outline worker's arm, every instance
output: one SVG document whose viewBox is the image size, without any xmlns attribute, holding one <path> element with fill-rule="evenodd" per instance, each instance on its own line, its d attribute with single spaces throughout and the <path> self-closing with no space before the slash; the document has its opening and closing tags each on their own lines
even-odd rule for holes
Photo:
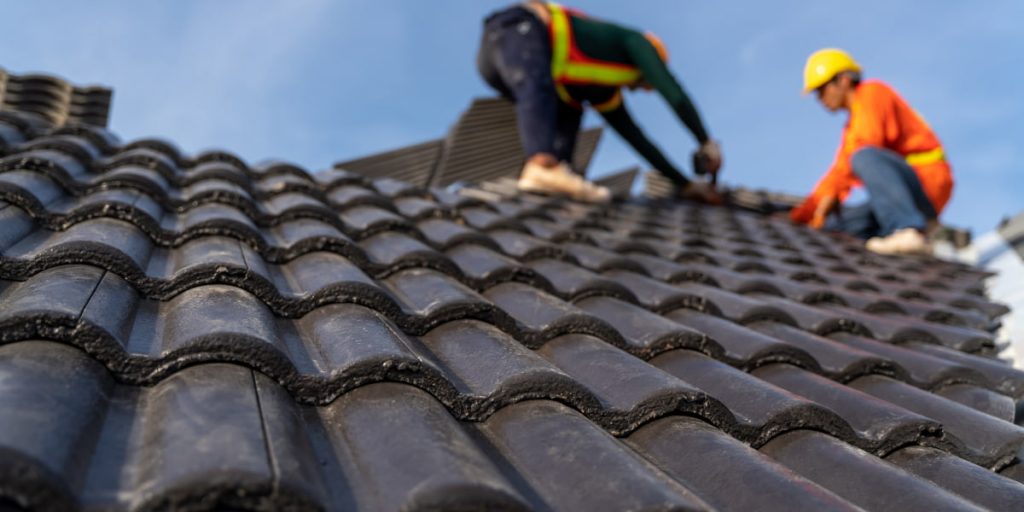
<svg viewBox="0 0 1024 512">
<path fill-rule="evenodd" d="M 692 101 L 661 59 L 656 50 L 646 38 L 641 33 L 633 31 L 626 36 L 625 46 L 631 60 L 639 69 L 644 80 L 657 90 L 691 132 L 700 144 L 707 142 L 709 137 L 698 112 Z"/>
<path fill-rule="evenodd" d="M 624 139 L 653 167 L 670 179 L 681 188 L 687 185 L 689 181 L 675 166 L 671 164 L 663 154 L 645 135 L 635 123 L 626 108 L 624 103 L 620 102 L 615 108 L 599 112 L 602 116 L 613 129 Z"/>
<path fill-rule="evenodd" d="M 802 223 L 810 223 L 815 227 L 821 227 L 827 214 L 848 196 L 852 188 L 860 183 L 854 172 L 851 163 L 852 156 L 858 150 L 866 146 L 885 147 L 886 130 L 894 127 L 887 127 L 887 122 L 894 118 L 891 114 L 894 104 L 891 95 L 879 88 L 869 86 L 858 88 L 858 97 L 851 109 L 849 124 L 844 129 L 842 139 L 834 161 L 828 172 L 821 178 L 811 193 L 802 204 L 790 212 L 791 220 Z"/>
</svg>

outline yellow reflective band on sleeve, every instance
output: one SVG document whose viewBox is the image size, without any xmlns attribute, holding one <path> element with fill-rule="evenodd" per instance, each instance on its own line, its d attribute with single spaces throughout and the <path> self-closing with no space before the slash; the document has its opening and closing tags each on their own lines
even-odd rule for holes
<svg viewBox="0 0 1024 512">
<path fill-rule="evenodd" d="M 906 155 L 905 160 L 909 165 L 925 165 L 938 162 L 944 160 L 944 149 L 940 146 L 930 151 L 915 153 Z"/>
<path fill-rule="evenodd" d="M 612 98 L 604 102 L 597 104 L 592 104 L 595 110 L 602 113 L 614 110 L 620 107 L 623 101 L 621 90 L 616 90 Z"/>
</svg>

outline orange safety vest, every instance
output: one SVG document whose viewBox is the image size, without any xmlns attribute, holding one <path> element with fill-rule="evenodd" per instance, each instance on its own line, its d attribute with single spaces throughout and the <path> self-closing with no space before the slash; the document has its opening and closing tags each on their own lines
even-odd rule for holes
<svg viewBox="0 0 1024 512">
<path fill-rule="evenodd" d="M 944 150 L 939 140 L 923 118 L 906 103 L 890 86 L 878 80 L 866 80 L 857 87 L 851 107 L 850 119 L 844 130 L 842 141 L 832 166 L 817 184 L 814 190 L 801 205 L 791 211 L 790 216 L 795 222 L 810 222 L 819 201 L 828 195 L 843 200 L 849 195 L 851 189 L 861 185 L 851 166 L 851 157 L 859 149 L 866 146 L 880 147 L 900 154 L 914 170 L 929 200 L 937 213 L 941 213 L 951 196 L 953 185 L 952 171 L 946 159 Z"/>
<path fill-rule="evenodd" d="M 584 16 L 582 12 L 569 9 L 555 3 L 548 3 L 547 7 L 551 15 L 549 30 L 552 48 L 551 72 L 558 95 L 565 102 L 579 108 L 580 104 L 567 92 L 566 85 L 593 85 L 619 87 L 634 83 L 640 79 L 641 73 L 637 67 L 629 64 L 599 60 L 585 55 L 577 46 L 571 27 L 571 18 Z M 620 90 L 609 100 L 593 107 L 600 111 L 608 111 L 618 107 L 623 102 Z"/>
</svg>

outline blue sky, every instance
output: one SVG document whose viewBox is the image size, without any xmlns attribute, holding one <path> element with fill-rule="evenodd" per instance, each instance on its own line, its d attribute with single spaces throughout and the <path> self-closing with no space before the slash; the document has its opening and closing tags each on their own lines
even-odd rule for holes
<svg viewBox="0 0 1024 512">
<path fill-rule="evenodd" d="M 0 65 L 13 73 L 40 71 L 61 75 L 79 84 L 100 83 L 115 87 L 111 128 L 125 140 L 154 136 L 171 140 L 188 153 L 216 147 L 233 151 L 251 163 L 270 158 L 292 161 L 312 171 L 328 167 L 332 162 L 441 136 L 472 97 L 491 94 L 476 74 L 474 60 L 483 16 L 509 2 L 485 0 L 312 0 L 48 1 L 0 0 L 4 29 L 0 31 Z M 926 118 L 944 142 L 958 183 L 943 220 L 981 233 L 992 229 L 1001 217 L 1024 209 L 1024 101 L 1020 55 L 1024 54 L 1024 3 L 1017 0 L 966 2 L 951 0 L 904 2 L 890 0 L 734 2 L 581 0 L 572 4 L 594 15 L 658 33 L 670 47 L 672 69 L 696 102 L 712 135 L 722 141 L 725 154 L 724 182 L 805 194 L 831 162 L 844 120 L 799 94 L 803 61 L 810 52 L 826 45 L 846 48 L 863 64 L 867 76 L 887 80 Z M 695 142 L 654 93 L 632 93 L 626 99 L 637 120 L 673 160 L 684 166 Z M 612 133 L 607 134 L 590 171 L 599 174 L 635 165 L 639 158 Z M 591 114 L 584 123 L 599 123 Z"/>
</svg>

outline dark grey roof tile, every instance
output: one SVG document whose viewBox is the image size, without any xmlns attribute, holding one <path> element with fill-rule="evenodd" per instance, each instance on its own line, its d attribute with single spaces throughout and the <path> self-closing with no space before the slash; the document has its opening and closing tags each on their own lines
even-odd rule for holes
<svg viewBox="0 0 1024 512">
<path fill-rule="evenodd" d="M 0 299 L 0 337 L 5 341 L 38 337 L 45 333 L 56 335 L 68 335 L 104 274 L 102 269 L 89 266 L 61 266 L 41 272 L 28 281 L 20 282 L 4 282 Z"/>
<path fill-rule="evenodd" d="M 689 309 L 681 308 L 664 314 L 667 318 L 705 334 L 724 349 L 723 353 L 715 357 L 747 371 L 768 362 L 785 362 L 817 371 L 821 371 L 821 367 L 811 354 L 796 346 L 716 316 Z"/>
<path fill-rule="evenodd" d="M 161 335 L 157 338 L 159 345 L 152 347 L 151 353 L 155 356 L 169 357 L 178 352 L 232 351 L 233 346 L 239 352 L 249 351 L 257 353 L 267 351 L 281 354 L 282 347 L 275 346 L 278 336 L 274 315 L 265 304 L 254 296 L 236 287 L 219 285 L 210 285 L 189 289 L 160 306 L 159 310 L 144 310 L 143 315 L 150 313 L 154 316 L 147 322 L 141 319 L 137 320 L 132 338 L 128 345 L 134 348 L 142 348 L 153 333 L 140 329 L 148 324 Z M 226 324 L 225 319 L 231 319 L 230 324 Z"/>
<path fill-rule="evenodd" d="M 331 168 L 313 174 L 314 180 L 318 183 L 326 190 L 330 190 L 335 187 L 343 186 L 351 184 L 362 184 L 366 183 L 366 178 L 359 174 L 336 168 Z"/>
<path fill-rule="evenodd" d="M 527 510 L 533 508 L 507 480 L 474 439 L 435 399 L 414 388 L 397 384 L 384 383 L 363 387 L 348 393 L 320 412 L 327 441 L 341 463 L 340 473 L 347 481 L 340 482 L 354 503 L 337 503 L 333 508 L 359 508 L 389 510 L 443 510 L 448 509 Z M 329 487 L 338 486 L 336 482 L 330 482 Z"/>
<path fill-rule="evenodd" d="M 555 291 L 550 282 L 542 275 L 535 270 L 489 248 L 473 244 L 462 244 L 446 251 L 446 255 L 457 265 L 467 280 L 477 289 L 485 289 L 503 282 L 517 281 L 532 285 L 550 292 Z"/>
<path fill-rule="evenodd" d="M 971 368 L 985 375 L 988 380 L 992 382 L 996 390 L 1007 395 L 1018 399 L 1024 396 L 1024 372 L 1000 361 L 975 355 L 967 354 L 947 347 L 924 343 L 913 342 L 903 345 L 908 348 Z"/>
<path fill-rule="evenodd" d="M 473 320 L 460 320 L 447 323 L 432 330 L 422 337 L 422 344 L 428 348 L 440 367 L 446 369 L 446 375 L 459 395 L 451 397 L 449 407 L 458 411 L 461 418 L 480 420 L 487 417 L 503 406 L 528 398 L 546 398 L 567 403 L 582 411 L 598 411 L 602 406 L 591 392 L 564 372 L 508 335 L 489 324 Z"/>
<path fill-rule="evenodd" d="M 567 252 L 573 256 L 582 266 L 596 272 L 601 272 L 614 269 L 630 271 L 640 273 L 644 273 L 644 269 L 642 266 L 623 255 L 588 245 L 579 243 L 565 243 L 563 246 Z"/>
<path fill-rule="evenodd" d="M 681 265 L 662 258 L 643 254 L 631 253 L 629 256 L 631 260 L 637 263 L 643 267 L 643 274 L 664 282 L 673 283 L 692 281 L 717 286 L 717 282 L 709 276 L 693 269 L 691 266 Z"/>
<path fill-rule="evenodd" d="M 359 245 L 365 252 L 372 267 L 372 273 L 377 277 L 387 275 L 402 269 L 415 267 L 436 269 L 454 276 L 460 275 L 460 270 L 451 260 L 415 238 L 401 233 L 390 231 L 386 231 L 360 241 Z"/>
<path fill-rule="evenodd" d="M 637 273 L 619 270 L 614 270 L 602 274 L 627 288 L 640 302 L 645 307 L 656 312 L 663 312 L 681 308 L 687 308 L 718 315 L 724 313 L 717 303 L 700 289 L 686 288 L 664 283 Z"/>
<path fill-rule="evenodd" d="M 261 416 L 251 371 L 233 365 L 203 365 L 183 370 L 162 382 L 139 405 L 136 415 L 140 420 L 138 433 L 130 438 L 128 467 L 134 468 L 131 487 L 135 489 L 132 506 L 158 508 L 204 498 L 222 506 L 244 506 L 246 495 L 267 495 L 275 488 L 274 472 L 267 454 Z M 246 489 L 241 494 L 235 489 Z"/>
<path fill-rule="evenodd" d="M 590 389 L 600 401 L 600 408 L 581 411 L 589 418 L 613 434 L 619 435 L 626 434 L 650 420 L 672 413 L 687 413 L 704 417 L 719 425 L 733 425 L 732 416 L 721 404 L 691 385 L 647 364 L 642 360 L 591 336 L 583 335 L 566 335 L 551 340 L 537 351 L 575 380 Z"/>
<path fill-rule="evenodd" d="M 591 241 L 598 247 L 602 249 L 618 253 L 636 253 L 645 254 L 657 258 L 658 252 L 644 241 L 639 239 L 633 238 L 634 235 L 618 231 L 612 232 L 601 230 L 584 228 L 579 230 L 587 239 Z"/>
<path fill-rule="evenodd" d="M 908 377 L 905 370 L 886 357 L 851 346 L 786 325 L 769 322 L 760 322 L 749 326 L 754 330 L 803 350 L 810 354 L 818 364 L 824 374 L 842 383 L 863 375 L 872 374 L 890 375 L 905 381 Z"/>
<path fill-rule="evenodd" d="M 724 351 L 717 343 L 710 341 L 706 335 L 698 331 L 665 318 L 633 304 L 614 298 L 602 296 L 595 296 L 578 301 L 575 305 L 590 314 L 607 322 L 619 332 L 625 340 L 627 345 L 626 350 L 633 354 L 646 359 L 664 351 L 679 348 L 686 348 L 699 351 L 719 358 Z"/>
<path fill-rule="evenodd" d="M 839 315 L 865 326 L 874 334 L 874 338 L 895 343 L 918 341 L 941 344 L 964 352 L 973 352 L 994 346 L 993 336 L 988 333 L 963 327 L 937 324 L 910 318 L 885 317 L 843 307 L 823 304 L 822 308 L 834 311 Z"/>
<path fill-rule="evenodd" d="M 37 218 L 47 218 L 59 214 L 47 212 L 47 206 L 66 196 L 64 190 L 52 180 L 38 173 L 29 171 L 10 171 L 0 173 L 0 199 L 23 208 Z"/>
<path fill-rule="evenodd" d="M 956 438 L 951 441 L 960 444 L 957 455 L 985 467 L 998 469 L 1008 464 L 1024 444 L 1024 429 L 971 408 L 884 376 L 866 376 L 851 382 L 850 386 L 909 410 L 941 422 L 945 431 Z"/>
<path fill-rule="evenodd" d="M 628 443 L 673 478 L 697 494 L 712 508 L 722 510 L 751 510 L 774 511 L 861 510 L 859 508 L 704 422 L 691 418 L 674 416 L 654 421 L 642 427 L 628 437 Z M 713 464 L 695 464 L 694 461 L 713 461 Z"/>
<path fill-rule="evenodd" d="M 1024 457 L 1019 453 L 1017 458 L 1009 465 L 998 472 L 999 475 L 1017 482 L 1024 484 Z"/>
<path fill-rule="evenodd" d="M 335 225 L 316 219 L 305 218 L 288 221 L 263 232 L 255 247 L 268 262 L 278 262 L 290 259 L 310 251 L 321 250 L 331 250 L 350 257 L 353 250 L 357 247 L 354 241 L 347 236 Z"/>
<path fill-rule="evenodd" d="M 168 216 L 163 220 L 162 224 L 165 229 L 178 232 L 193 231 L 201 231 L 211 228 L 225 226 L 229 229 L 237 229 L 246 230 L 259 233 L 255 222 L 247 215 L 239 209 L 226 205 L 213 203 L 199 206 L 189 210 L 179 216 Z"/>
<path fill-rule="evenodd" d="M 324 302 L 325 295 L 334 294 L 349 295 L 372 303 L 383 292 L 379 284 L 371 279 L 358 267 L 345 257 L 329 252 L 312 252 L 298 257 L 275 270 L 276 290 L 290 300 L 297 301 Z M 253 259 L 246 253 L 246 260 L 249 264 L 249 272 L 256 272 L 256 266 L 252 263 Z"/>
<path fill-rule="evenodd" d="M 384 209 L 388 209 L 393 208 L 391 201 L 390 201 L 374 191 L 359 184 L 352 184 L 348 185 L 343 185 L 331 188 L 327 196 L 327 200 L 332 207 L 341 210 L 357 206 L 374 206 Z"/>
<path fill-rule="evenodd" d="M 516 330 L 516 338 L 531 347 L 536 347 L 555 337 L 572 333 L 593 335 L 615 346 L 626 347 L 628 343 L 616 329 L 603 320 L 593 316 L 568 303 L 542 291 L 520 283 L 504 283 L 485 291 L 484 296 L 495 304 L 515 321 L 515 327 L 502 329 L 507 332 Z"/>
<path fill-rule="evenodd" d="M 684 510 L 701 510 L 709 508 L 688 490 L 657 469 L 649 462 L 574 411 L 558 403 L 546 401 L 530 401 L 504 408 L 484 423 L 483 430 L 496 448 L 535 491 L 544 506 L 559 510 L 638 510 L 645 509 Z M 593 478 L 592 468 L 600 468 L 601 478 Z"/>
<path fill-rule="evenodd" d="M 63 264 L 88 263 L 112 270 L 124 275 L 133 274 L 138 279 L 142 278 L 153 248 L 151 240 L 132 224 L 117 220 L 100 218 L 73 224 L 68 230 L 58 232 L 37 230 L 4 251 L 0 259 L 3 265 L 3 274 L 10 279 L 23 279 L 42 270 Z"/>
<path fill-rule="evenodd" d="M 0 407 L 4 412 L 0 417 L 0 494 L 30 509 L 45 510 L 71 510 L 79 507 L 76 492 L 85 481 L 91 449 L 102 426 L 107 398 L 113 387 L 113 381 L 101 366 L 87 357 L 79 356 L 76 349 L 43 342 L 26 342 L 0 346 Z"/>
<path fill-rule="evenodd" d="M 415 334 L 422 334 L 434 327 L 451 320 L 470 318 L 484 319 L 507 327 L 511 320 L 488 299 L 495 300 L 489 293 L 487 298 L 442 273 L 429 269 L 414 268 L 400 271 L 382 281 L 385 286 L 398 301 L 406 315 L 412 316 L 401 326 L 408 332 Z"/>
<path fill-rule="evenodd" d="M 786 364 L 775 364 L 759 368 L 752 373 L 757 377 L 835 411 L 856 432 L 856 438 L 843 440 L 862 449 L 881 455 L 911 443 L 925 443 L 948 448 L 955 448 L 942 440 L 941 425 L 937 422 L 823 377 Z"/>
<path fill-rule="evenodd" d="M 442 217 L 447 218 L 455 217 L 454 211 L 432 200 L 421 197 L 401 197 L 394 200 L 394 207 L 399 214 L 409 219 L 422 219 Z"/>
<path fill-rule="evenodd" d="M 799 474 L 858 506 L 868 510 L 928 511 L 939 510 L 983 510 L 969 502 L 928 482 L 865 452 L 825 434 L 808 430 L 783 434 L 762 447 L 760 451 L 772 457 Z"/>
<path fill-rule="evenodd" d="M 509 229 L 519 231 L 526 231 L 526 229 L 520 221 L 504 217 L 490 209 L 481 207 L 469 207 L 458 209 L 459 214 L 465 221 L 470 226 L 478 230 L 487 231 L 499 229 Z"/>
<path fill-rule="evenodd" d="M 886 457 L 886 461 L 920 477 L 931 481 L 949 491 L 956 493 L 980 506 L 993 510 L 1012 510 L 1024 503 L 1024 484 L 1006 478 L 945 452 L 927 447 L 911 446 L 895 452 Z"/>
<path fill-rule="evenodd" d="M 28 150 L 0 159 L 0 173 L 20 170 L 37 172 L 59 183 L 67 190 L 88 183 L 90 178 L 87 166 L 72 156 L 64 152 L 51 149 L 32 149 L 29 143 Z"/>
<path fill-rule="evenodd" d="M 681 379 L 685 380 L 723 403 L 737 419 L 734 435 L 756 447 L 783 432 L 797 428 L 815 428 L 852 441 L 856 435 L 847 423 L 833 412 L 801 397 L 713 359 L 689 350 L 675 350 L 661 355 L 652 360 L 651 364 Z"/>
<path fill-rule="evenodd" d="M 822 335 L 826 335 L 835 332 L 849 332 L 871 336 L 872 332 L 861 323 L 845 315 L 826 309 L 816 307 L 770 295 L 758 294 L 756 298 L 764 303 L 772 304 L 776 307 L 785 311 L 789 316 L 795 320 L 795 325 L 805 330 Z"/>
<path fill-rule="evenodd" d="M 287 348 L 290 360 L 300 376 L 295 385 L 288 385 L 300 400 L 310 397 L 323 404 L 344 392 L 364 384 L 381 380 L 398 380 L 417 384 L 426 389 L 436 389 L 439 394 L 446 392 L 442 384 L 443 374 L 426 350 L 411 337 L 403 333 L 393 322 L 378 311 L 354 304 L 339 304 L 321 307 L 295 321 L 292 327 L 281 325 L 282 345 Z M 275 377 L 284 382 L 283 374 L 278 373 Z"/>
<path fill-rule="evenodd" d="M 501 248 L 503 252 L 510 256 L 525 261 L 540 258 L 551 258 L 576 260 L 562 248 L 526 234 L 513 230 L 502 230 L 489 231 L 490 236 Z"/>
<path fill-rule="evenodd" d="M 459 245 L 469 243 L 491 248 L 497 251 L 503 250 L 492 238 L 466 226 L 454 220 L 437 218 L 419 221 L 416 226 L 430 244 L 441 250 L 446 250 Z"/>
<path fill-rule="evenodd" d="M 1011 423 L 1015 422 L 1016 404 L 1013 398 L 980 386 L 969 384 L 954 384 L 935 389 L 933 393 L 990 415 L 1001 420 Z"/>
<path fill-rule="evenodd" d="M 254 190 L 257 195 L 264 196 L 278 194 L 284 192 L 301 192 L 316 196 L 321 193 L 311 176 L 292 164 L 278 163 L 269 166 L 265 166 L 252 170 L 261 176 L 254 181 Z"/>
<path fill-rule="evenodd" d="M 684 283 L 676 286 L 681 290 L 690 294 L 705 298 L 719 308 L 723 316 L 740 324 L 747 324 L 762 321 L 770 321 L 793 325 L 798 324 L 789 308 L 779 306 L 771 301 L 744 295 L 740 295 L 723 289 L 696 283 Z"/>
<path fill-rule="evenodd" d="M 890 344 L 846 333 L 835 333 L 829 337 L 840 342 L 845 346 L 852 347 L 875 354 L 897 363 L 906 371 L 905 376 L 897 376 L 902 380 L 906 380 L 921 388 L 931 389 L 952 383 L 970 383 L 986 386 L 993 386 L 982 373 L 949 359 L 930 355 L 899 345 Z"/>
<path fill-rule="evenodd" d="M 366 238 L 385 231 L 394 231 L 410 233 L 416 233 L 414 226 L 404 218 L 390 211 L 373 206 L 358 206 L 344 210 L 340 213 L 340 217 L 348 234 L 355 239 Z"/>
<path fill-rule="evenodd" d="M 575 301 L 592 296 L 606 296 L 618 298 L 624 301 L 636 303 L 637 299 L 632 292 L 620 284 L 573 264 L 560 260 L 546 258 L 531 261 L 528 265 L 551 284 L 552 288 L 558 295 L 567 300 Z"/>
<path fill-rule="evenodd" d="M 405 197 L 421 195 L 425 195 L 425 190 L 421 187 L 412 184 L 408 182 L 391 178 L 380 178 L 373 180 L 372 185 L 380 194 L 388 198 L 393 199 L 401 197 Z"/>
<path fill-rule="evenodd" d="M 0 201 L 0 221 L 5 229 L 0 232 L 0 256 L 7 254 L 10 249 L 18 243 L 30 235 L 37 227 L 37 223 L 23 210 L 16 206 Z M 6 272 L 6 264 L 0 268 L 0 272 Z"/>
</svg>

